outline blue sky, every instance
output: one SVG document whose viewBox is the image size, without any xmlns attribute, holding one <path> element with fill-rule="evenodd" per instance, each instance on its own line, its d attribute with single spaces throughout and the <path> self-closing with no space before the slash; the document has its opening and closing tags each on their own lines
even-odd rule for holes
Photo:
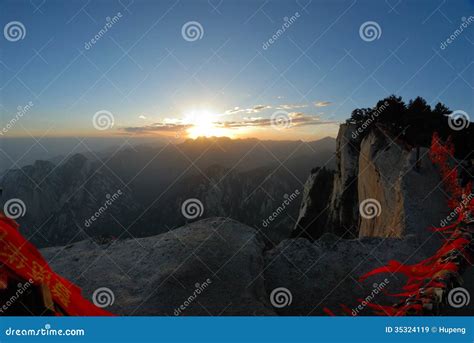
<svg viewBox="0 0 474 343">
<path fill-rule="evenodd" d="M 17 108 L 32 102 L 33 106 L 17 121 L 10 125 L 6 135 L 70 135 L 169 134 L 171 124 L 186 129 L 195 124 L 193 116 L 209 116 L 233 129 L 212 130 L 206 122 L 196 133 L 235 133 L 237 137 L 254 136 L 269 138 L 314 139 L 337 134 L 337 124 L 346 119 L 355 107 L 371 107 L 381 98 L 394 93 L 407 100 L 419 95 L 434 103 L 441 100 L 452 109 L 473 113 L 474 66 L 473 62 L 474 22 L 443 50 L 440 46 L 474 11 L 474 1 L 339 1 L 294 0 L 266 1 L 251 0 L 169 1 L 10 1 L 0 0 L 0 23 L 2 27 L 13 21 L 22 22 L 26 32 L 24 39 L 12 42 L 0 36 L 1 127 L 17 116 Z M 198 22 L 203 27 L 202 38 L 191 42 L 182 37 L 182 26 L 191 21 Z M 379 38 L 372 41 L 362 40 L 358 29 L 367 21 L 377 22 L 381 30 Z M 99 110 L 113 114 L 114 125 L 107 130 L 95 130 L 92 117 Z M 293 121 L 289 128 L 275 129 L 268 124 L 276 111 L 281 111 Z M 122 17 L 89 49 L 84 47 L 119 11 Z M 296 13 L 292 24 L 265 50 L 262 46 Z"/>
</svg>

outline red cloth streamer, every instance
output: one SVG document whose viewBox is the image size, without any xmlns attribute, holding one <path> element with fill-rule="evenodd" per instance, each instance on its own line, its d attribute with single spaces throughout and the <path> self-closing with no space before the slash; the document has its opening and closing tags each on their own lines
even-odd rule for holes
<svg viewBox="0 0 474 343">
<path fill-rule="evenodd" d="M 18 230 L 18 224 L 0 213 L 0 263 L 7 267 L 9 270 L 25 280 L 32 280 L 35 285 L 43 284 L 47 286 L 51 293 L 54 303 L 60 307 L 66 315 L 77 316 L 111 316 L 113 314 L 98 307 L 86 299 L 82 297 L 80 288 L 64 278 L 53 272 L 48 264 L 37 249 L 20 234 Z M 62 315 L 60 312 L 56 315 Z"/>
<path fill-rule="evenodd" d="M 329 308 L 325 307 L 324 306 L 323 311 L 330 316 L 335 316 L 335 315 Z"/>
</svg>

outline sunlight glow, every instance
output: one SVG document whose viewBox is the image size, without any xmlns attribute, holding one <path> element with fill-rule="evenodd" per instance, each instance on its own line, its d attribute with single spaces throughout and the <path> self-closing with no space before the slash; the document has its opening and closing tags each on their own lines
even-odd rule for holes
<svg viewBox="0 0 474 343">
<path fill-rule="evenodd" d="M 223 136 L 231 138 L 234 138 L 235 134 L 234 134 L 233 130 L 219 126 L 219 115 L 209 110 L 194 110 L 187 113 L 184 118 L 184 123 L 192 125 L 192 128 L 187 129 L 188 137 L 194 139 L 198 137 L 219 137 Z"/>
</svg>

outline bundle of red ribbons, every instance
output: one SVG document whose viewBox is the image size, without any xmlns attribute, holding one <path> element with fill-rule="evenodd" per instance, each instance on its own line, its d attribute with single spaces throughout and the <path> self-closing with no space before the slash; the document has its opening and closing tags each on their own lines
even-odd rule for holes
<svg viewBox="0 0 474 343">
<path fill-rule="evenodd" d="M 50 293 L 55 306 L 61 309 L 55 312 L 56 315 L 87 316 L 108 316 L 113 314 L 96 306 L 81 295 L 81 290 L 77 286 L 54 272 L 53 271 L 37 249 L 20 234 L 17 223 L 0 213 L 0 279 L 4 280 L 12 275 L 16 278 L 26 280 L 32 280 L 34 285 L 46 286 Z"/>
<path fill-rule="evenodd" d="M 430 154 L 431 161 L 438 166 L 445 190 L 449 193 L 448 206 L 453 212 L 457 214 L 457 218 L 448 226 L 431 228 L 432 231 L 442 233 L 445 241 L 434 255 L 414 265 L 407 265 L 394 260 L 389 261 L 387 265 L 377 268 L 360 277 L 361 282 L 372 276 L 383 273 L 400 273 L 407 277 L 407 281 L 400 292 L 388 295 L 405 299 L 394 306 L 369 303 L 366 305 L 373 310 L 376 315 L 402 316 L 407 315 L 421 315 L 430 306 L 426 306 L 430 299 L 428 290 L 434 292 L 438 289 L 445 292 L 448 284 L 452 278 L 459 275 L 464 267 L 473 265 L 470 249 L 473 235 L 474 199 L 471 195 L 473 190 L 472 181 L 463 186 L 459 181 L 458 168 L 454 164 L 454 147 L 450 140 L 443 143 L 435 132 L 432 139 Z M 341 309 L 344 314 L 353 315 L 346 305 L 341 304 Z M 329 308 L 323 308 L 324 312 L 329 315 L 336 315 Z M 364 299 L 358 299 L 360 303 Z"/>
</svg>

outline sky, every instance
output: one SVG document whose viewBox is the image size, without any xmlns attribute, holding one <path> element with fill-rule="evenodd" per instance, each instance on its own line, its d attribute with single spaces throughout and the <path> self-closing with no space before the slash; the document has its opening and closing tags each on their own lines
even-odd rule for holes
<svg viewBox="0 0 474 343">
<path fill-rule="evenodd" d="M 149 1 L 130 0 L 110 1 L 44 1 L 0 0 L 0 24 L 4 29 L 0 41 L 0 134 L 5 137 L 106 136 L 141 136 L 181 138 L 203 136 L 227 136 L 232 138 L 293 139 L 311 140 L 337 135 L 338 126 L 347 119 L 355 107 L 373 107 L 378 100 L 391 94 L 400 95 L 406 100 L 422 95 L 432 106 L 439 100 L 452 109 L 473 113 L 474 66 L 473 62 L 474 26 L 474 0 L 447 2 L 442 0 L 332 1 L 197 0 Z M 464 23 L 466 27 L 447 44 L 447 40 Z"/>
</svg>

